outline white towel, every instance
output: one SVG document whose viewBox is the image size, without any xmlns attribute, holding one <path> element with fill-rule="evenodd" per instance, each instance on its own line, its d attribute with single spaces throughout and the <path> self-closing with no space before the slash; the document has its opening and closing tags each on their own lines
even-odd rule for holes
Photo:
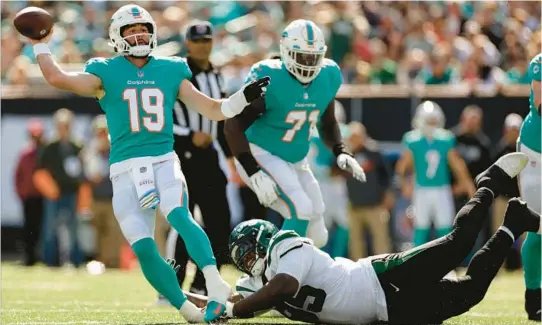
<svg viewBox="0 0 542 325">
<path fill-rule="evenodd" d="M 141 207 L 145 209 L 155 209 L 160 201 L 155 187 L 155 183 L 153 167 L 152 162 L 146 162 L 148 163 L 134 164 L 131 170 L 134 183 L 138 197 L 139 201 Z"/>
</svg>

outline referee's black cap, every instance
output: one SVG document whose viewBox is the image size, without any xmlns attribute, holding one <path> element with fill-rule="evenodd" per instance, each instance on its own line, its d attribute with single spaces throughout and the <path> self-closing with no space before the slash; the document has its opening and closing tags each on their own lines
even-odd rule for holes
<svg viewBox="0 0 542 325">
<path fill-rule="evenodd" d="M 213 39 L 213 28 L 210 22 L 206 21 L 196 21 L 191 23 L 187 26 L 185 35 L 185 39 L 191 41 L 195 41 L 203 39 Z"/>
</svg>

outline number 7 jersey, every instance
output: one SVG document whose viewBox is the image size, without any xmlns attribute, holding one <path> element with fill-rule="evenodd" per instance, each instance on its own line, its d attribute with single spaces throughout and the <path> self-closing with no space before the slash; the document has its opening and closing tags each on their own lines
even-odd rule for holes
<svg viewBox="0 0 542 325">
<path fill-rule="evenodd" d="M 246 83 L 267 76 L 271 77 L 271 83 L 268 87 L 265 97 L 266 112 L 260 117 L 247 129 L 246 134 L 248 141 L 256 145 L 287 162 L 294 163 L 302 160 L 307 156 L 310 144 L 311 130 L 319 121 L 321 116 L 331 101 L 333 101 L 342 82 L 341 72 L 335 61 L 324 59 L 322 69 L 316 78 L 309 85 L 304 85 L 288 72 L 281 60 L 265 60 L 255 64 L 251 69 Z"/>
<path fill-rule="evenodd" d="M 96 75 L 101 79 L 104 92 L 104 96 L 98 100 L 100 105 L 106 116 L 111 140 L 110 165 L 132 158 L 163 155 L 173 151 L 173 109 L 178 93 L 179 86 L 184 79 L 190 79 L 192 74 L 185 60 L 178 57 L 156 57 L 150 56 L 146 65 L 141 68 L 135 66 L 123 56 L 119 56 L 112 58 L 95 58 L 88 61 L 85 68 L 86 72 Z"/>
</svg>

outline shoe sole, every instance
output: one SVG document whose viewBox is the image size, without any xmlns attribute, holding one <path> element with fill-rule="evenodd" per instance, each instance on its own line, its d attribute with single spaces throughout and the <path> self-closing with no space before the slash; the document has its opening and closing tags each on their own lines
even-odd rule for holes
<svg viewBox="0 0 542 325">
<path fill-rule="evenodd" d="M 515 153 L 510 153 L 498 159 L 495 163 L 495 165 L 505 172 L 509 177 L 513 178 L 517 176 L 526 166 L 529 161 L 529 159 L 527 155 L 523 153 L 519 152 L 513 152 Z"/>
</svg>

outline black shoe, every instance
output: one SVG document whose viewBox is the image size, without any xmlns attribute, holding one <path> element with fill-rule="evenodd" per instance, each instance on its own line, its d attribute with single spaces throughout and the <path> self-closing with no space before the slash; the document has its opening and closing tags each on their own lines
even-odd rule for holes
<svg viewBox="0 0 542 325">
<path fill-rule="evenodd" d="M 525 309 L 528 315 L 528 319 L 531 320 L 541 322 L 541 289 L 527 289 L 525 292 Z"/>
<path fill-rule="evenodd" d="M 525 202 L 517 198 L 514 198 L 509 200 L 506 210 L 503 223 L 517 238 L 527 231 L 528 232 L 540 233 L 541 229 L 541 220 L 540 215 L 528 207 Z"/>
<path fill-rule="evenodd" d="M 492 191 L 495 197 L 496 197 L 502 194 L 511 197 L 513 196 L 513 190 L 517 185 L 515 178 L 527 164 L 529 160 L 527 156 L 523 153 L 515 152 L 503 156 L 487 169 L 475 178 L 475 183 L 478 188 L 486 187 Z"/>
</svg>

